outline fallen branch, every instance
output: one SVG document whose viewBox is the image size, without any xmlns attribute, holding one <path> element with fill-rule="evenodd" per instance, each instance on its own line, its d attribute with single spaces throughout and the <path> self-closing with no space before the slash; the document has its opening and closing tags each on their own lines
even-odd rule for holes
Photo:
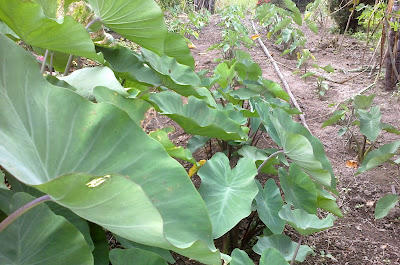
<svg viewBox="0 0 400 265">
<path fill-rule="evenodd" d="M 284 87 L 289 96 L 290 97 L 293 104 L 301 113 L 302 111 L 297 101 L 292 93 L 290 88 L 287 82 L 283 76 L 276 62 L 273 58 L 264 44 L 260 38 L 257 39 L 264 52 L 267 56 L 268 58 L 271 62 L 276 72 L 281 80 Z M 301 122 L 306 129 L 311 132 L 306 122 L 304 114 L 299 114 Z M 251 19 L 251 23 L 254 31 L 257 36 L 258 32 L 253 21 Z"/>
</svg>

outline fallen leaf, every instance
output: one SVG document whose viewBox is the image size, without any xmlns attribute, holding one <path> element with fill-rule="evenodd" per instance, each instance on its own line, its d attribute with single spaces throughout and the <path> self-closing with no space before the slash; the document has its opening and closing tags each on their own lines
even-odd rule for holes
<svg viewBox="0 0 400 265">
<path fill-rule="evenodd" d="M 191 49 L 196 49 L 197 47 L 193 44 L 188 44 L 188 47 Z"/>
<path fill-rule="evenodd" d="M 202 55 L 206 55 L 208 53 L 204 52 L 200 52 L 197 54 Z"/>
<path fill-rule="evenodd" d="M 358 166 L 358 162 L 354 160 L 348 160 L 346 163 L 346 167 L 349 168 L 357 168 Z"/>
<path fill-rule="evenodd" d="M 367 201 L 366 206 L 369 207 L 373 207 L 375 203 L 375 201 Z"/>
<path fill-rule="evenodd" d="M 259 39 L 258 38 L 262 35 L 259 34 L 255 34 L 257 35 L 254 35 L 250 38 L 253 40 Z"/>
<path fill-rule="evenodd" d="M 191 177 L 196 173 L 197 173 L 197 172 L 206 161 L 207 160 L 200 160 L 189 169 L 188 176 Z"/>
</svg>

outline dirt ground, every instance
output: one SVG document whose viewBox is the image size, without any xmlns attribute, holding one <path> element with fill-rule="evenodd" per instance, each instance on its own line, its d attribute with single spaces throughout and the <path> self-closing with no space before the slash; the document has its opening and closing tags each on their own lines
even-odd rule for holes
<svg viewBox="0 0 400 265">
<path fill-rule="evenodd" d="M 347 264 L 351 265 L 362 264 L 400 264 L 400 211 L 398 206 L 387 217 L 379 220 L 374 220 L 374 210 L 376 201 L 384 195 L 392 192 L 392 185 L 399 194 L 400 188 L 400 170 L 393 165 L 385 164 L 363 174 L 355 175 L 356 169 L 345 167 L 346 161 L 356 159 L 356 152 L 349 149 L 345 138 L 339 137 L 337 133 L 340 126 L 329 126 L 321 129 L 322 123 L 329 118 L 334 109 L 330 105 L 345 100 L 374 83 L 377 73 L 372 73 L 368 71 L 361 73 L 353 70 L 361 67 L 363 54 L 366 49 L 364 65 L 374 65 L 379 56 L 372 57 L 374 47 L 365 48 L 365 42 L 346 36 L 340 51 L 339 46 L 343 36 L 331 33 L 322 25 L 318 35 L 305 28 L 303 30 L 307 37 L 306 48 L 310 50 L 316 58 L 319 65 L 324 66 L 330 64 L 336 69 L 335 73 L 326 76 L 335 82 L 328 82 L 330 88 L 322 99 L 314 92 L 316 88 L 316 79 L 311 77 L 304 81 L 297 75 L 293 75 L 293 70 L 296 66 L 296 58 L 281 56 L 282 50 L 265 37 L 266 30 L 257 25 L 262 40 L 279 65 L 280 70 L 285 78 L 302 109 L 311 132 L 323 143 L 327 155 L 332 165 L 338 181 L 338 190 L 340 194 L 338 204 L 344 214 L 344 218 L 338 219 L 332 228 L 307 237 L 304 242 L 314 250 L 315 254 L 307 258 L 304 264 Z M 197 70 L 208 69 L 212 70 L 217 64 L 213 59 L 221 57 L 218 50 L 206 52 L 207 48 L 221 39 L 221 29 L 218 25 L 220 18 L 215 14 L 211 19 L 210 24 L 202 29 L 198 40 L 192 40 L 197 48 L 192 50 Z M 393 93 L 384 91 L 382 75 L 376 84 L 366 91 L 364 95 L 376 94 L 374 103 L 380 105 L 383 116 L 383 121 L 400 129 L 400 98 L 393 95 Z M 258 44 L 249 51 L 254 61 L 262 67 L 264 77 L 279 83 L 281 82 L 272 65 Z M 173 141 L 180 145 L 185 145 L 188 137 L 178 130 L 172 137 Z M 384 133 L 378 143 L 386 143 L 400 138 L 396 135 Z M 285 231 L 294 241 L 298 241 L 299 236 L 293 229 L 289 228 Z M 178 257 L 177 264 L 197 264 L 192 261 L 184 260 Z M 204 152 L 195 154 L 196 158 L 201 159 L 206 158 Z M 174 125 L 171 121 L 162 120 L 158 122 Z M 253 34 L 250 23 L 246 21 L 249 31 Z M 197 187 L 199 180 L 194 180 Z M 340 84 L 343 80 L 349 80 Z"/>
</svg>

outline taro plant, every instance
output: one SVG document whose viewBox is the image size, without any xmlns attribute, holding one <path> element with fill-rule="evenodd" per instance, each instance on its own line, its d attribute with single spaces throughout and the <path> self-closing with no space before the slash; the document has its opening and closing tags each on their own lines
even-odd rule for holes
<svg viewBox="0 0 400 265">
<path fill-rule="evenodd" d="M 211 79 L 194 72 L 194 61 L 182 36 L 167 31 L 161 10 L 152 0 L 125 1 L 105 0 L 87 0 L 95 15 L 86 27 L 67 16 L 60 20 L 55 20 L 56 7 L 42 1 L 0 0 L 0 18 L 12 36 L 0 34 L 0 160 L 2 181 L 0 187 L 0 259 L 8 264 L 112 264 L 135 264 L 150 260 L 160 264 L 175 263 L 170 250 L 205 264 L 221 264 L 221 259 L 234 263 L 252 263 L 246 252 L 251 248 L 261 256 L 260 264 L 303 261 L 312 250 L 282 234 L 285 225 L 292 225 L 302 237 L 332 226 L 335 218 L 330 215 L 321 220 L 316 216 L 318 207 L 341 217 L 340 211 L 332 194 L 337 195 L 335 177 L 320 141 L 301 125 L 293 121 L 287 94 L 275 83 L 262 77 L 261 68 L 244 52 L 236 51 L 234 60 L 224 62 L 217 66 Z M 97 66 L 78 70 L 64 77 L 43 76 L 33 55 L 16 43 L 15 38 L 29 46 L 68 55 L 80 56 L 95 61 Z M 192 138 L 186 147 L 177 147 L 168 139 L 169 127 L 148 133 L 141 126 L 150 107 L 173 120 Z M 88 32 L 93 24 L 99 24 L 112 30 L 142 47 L 140 53 L 118 45 L 94 44 Z M 203 164 L 195 160 L 192 153 L 210 139 L 225 147 Z M 172 157 L 185 160 L 197 166 L 202 183 L 197 191 L 183 166 Z M 109 251 L 106 233 L 115 237 L 123 248 Z M 262 134 L 276 144 L 265 150 L 256 146 Z M 220 250 L 215 247 L 214 240 L 222 237 L 225 246 Z M 269 173 L 264 185 L 259 173 Z M 241 226 L 245 226 L 245 233 L 237 237 Z M 278 174 L 279 183 L 271 175 Z"/>
<path fill-rule="evenodd" d="M 382 116 L 379 106 L 373 104 L 374 94 L 368 96 L 364 95 L 358 95 L 354 97 L 350 106 L 341 105 L 341 109 L 334 112 L 333 116 L 324 122 L 322 126 L 323 127 L 338 123 L 342 125 L 338 132 L 339 136 L 346 135 L 349 142 L 349 147 L 355 145 L 357 153 L 357 157 L 358 161 L 361 165 L 357 172 L 360 173 L 373 168 L 387 161 L 396 155 L 400 146 L 400 141 L 397 141 L 379 146 L 378 140 L 384 131 L 400 135 L 400 131 L 391 125 L 381 122 Z M 399 163 L 394 161 L 391 163 Z"/>
<path fill-rule="evenodd" d="M 313 12 L 319 5 L 319 1 L 310 6 L 307 14 L 303 20 L 302 16 L 295 3 L 290 0 L 284 0 L 283 2 L 286 8 L 282 8 L 270 3 L 263 4 L 257 8 L 257 12 L 255 16 L 259 21 L 261 25 L 267 28 L 268 32 L 267 37 L 269 38 L 274 37 L 276 43 L 283 46 L 283 54 L 292 54 L 296 49 L 298 50 L 304 48 L 306 41 L 304 34 L 300 28 L 304 21 L 313 32 L 317 33 L 318 29 L 315 23 L 311 20 Z"/>
<path fill-rule="evenodd" d="M 299 54 L 298 52 L 298 60 L 296 66 L 299 70 L 302 66 L 304 70 L 302 74 L 301 78 L 315 77 L 317 86 L 315 90 L 314 90 L 317 94 L 320 99 L 324 97 L 329 88 L 329 85 L 325 82 L 326 78 L 324 75 L 320 75 L 315 72 L 309 71 L 307 71 L 307 69 L 310 59 L 312 59 L 316 62 L 316 59 L 312 53 L 307 49 L 303 49 Z M 318 70 L 319 69 L 324 71 L 324 73 L 333 73 L 335 69 L 330 65 L 330 64 L 323 67 L 320 66 L 316 63 L 311 63 L 311 65 L 314 69 Z M 300 70 L 292 72 L 295 74 L 300 73 L 302 72 Z"/>
<path fill-rule="evenodd" d="M 241 8 L 235 5 L 231 5 L 222 11 L 221 14 L 222 22 L 218 25 L 223 26 L 222 42 L 221 40 L 219 43 L 214 44 L 208 48 L 208 51 L 216 49 L 220 50 L 223 58 L 229 60 L 233 58 L 236 50 L 242 47 L 251 48 L 254 44 L 253 40 L 249 37 L 249 33 L 246 27 L 242 24 L 240 20 L 245 18 L 244 14 Z"/>
</svg>

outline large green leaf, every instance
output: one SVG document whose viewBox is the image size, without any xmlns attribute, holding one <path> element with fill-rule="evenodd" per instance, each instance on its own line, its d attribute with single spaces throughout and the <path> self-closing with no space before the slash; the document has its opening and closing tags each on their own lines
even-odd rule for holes
<svg viewBox="0 0 400 265">
<path fill-rule="evenodd" d="M 178 33 L 168 32 L 168 33 L 165 40 L 164 47 L 164 51 L 165 55 L 166 55 L 173 58 L 179 63 L 188 66 L 194 70 L 195 66 L 195 64 L 194 59 L 186 42 L 184 37 Z"/>
<path fill-rule="evenodd" d="M 295 21 L 300 27 L 302 24 L 302 16 L 300 12 L 295 3 L 290 0 L 283 0 L 284 3 L 289 10 L 292 11 L 293 21 Z"/>
<path fill-rule="evenodd" d="M 140 265 L 167 265 L 167 262 L 161 257 L 155 253 L 135 248 L 137 249 L 129 249 L 125 250 L 121 249 L 115 249 L 111 250 L 110 255 L 110 260 L 113 265 L 133 265 L 131 264 Z"/>
<path fill-rule="evenodd" d="M 180 125 L 184 129 L 186 133 L 197 135 L 213 137 L 225 140 L 239 140 L 246 139 L 247 135 L 243 131 L 239 124 L 227 117 L 227 116 L 224 112 L 208 107 L 206 102 L 200 99 L 190 96 L 187 104 L 183 104 L 181 96 L 171 91 L 166 91 L 159 93 L 151 94 L 149 99 L 157 105 L 161 109 L 161 113 L 169 117 Z"/>
<path fill-rule="evenodd" d="M 154 0 L 137 0 L 133 1 L 119 0 L 87 0 L 93 8 L 95 12 L 106 26 L 116 32 L 145 48 L 151 50 L 160 55 L 163 53 L 164 43 L 167 31 L 162 12 L 160 8 Z"/>
<path fill-rule="evenodd" d="M 96 46 L 96 50 L 102 52 L 106 61 L 106 65 L 110 67 L 114 71 L 116 75 L 122 78 L 156 86 L 160 86 L 162 84 L 161 79 L 157 75 L 155 71 L 145 65 L 140 59 L 140 55 L 127 48 L 121 46 L 111 47 L 104 47 Z"/>
<path fill-rule="evenodd" d="M 199 77 L 189 66 L 178 63 L 174 58 L 169 57 L 165 55 L 159 56 L 155 53 L 146 49 L 142 49 L 142 54 L 145 60 L 151 68 L 155 70 L 158 74 L 159 78 L 161 79 L 162 85 L 184 96 L 188 96 L 192 95 L 200 97 L 196 90 L 193 88 L 199 85 L 201 81 Z"/>
<path fill-rule="evenodd" d="M 268 248 L 273 248 L 277 250 L 284 257 L 286 261 L 291 261 L 297 246 L 297 243 L 291 241 L 289 237 L 285 235 L 279 234 L 273 235 L 259 238 L 256 245 L 253 247 L 253 251 L 260 255 Z M 303 245 L 301 245 L 298 252 L 296 256 L 296 261 L 300 262 L 304 261 L 307 255 L 314 253 L 310 247 Z"/>
<path fill-rule="evenodd" d="M 126 238 L 145 244 L 172 250 L 199 260 L 204 263 L 219 263 L 219 255 L 213 245 L 211 224 L 204 204 L 183 167 L 168 155 L 162 146 L 143 131 L 141 127 L 132 120 L 128 114 L 112 104 L 104 103 L 94 104 L 70 90 L 50 85 L 41 74 L 34 59 L 20 47 L 6 37 L 0 35 L 0 134 L 0 164 L 8 171 L 21 181 L 50 195 L 58 203 L 70 209 L 78 215 Z"/>
<path fill-rule="evenodd" d="M 360 130 L 362 134 L 366 136 L 369 140 L 374 141 L 375 141 L 381 131 L 380 121 L 382 117 L 379 106 L 373 106 L 370 111 L 365 110 L 361 109 L 358 110 L 358 114 L 360 121 Z"/>
<path fill-rule="evenodd" d="M 289 170 L 289 175 L 284 168 L 279 168 L 279 177 L 281 185 L 285 195 L 285 199 L 288 203 L 292 204 L 297 208 L 302 209 L 309 213 L 315 214 L 317 211 L 317 193 L 316 188 L 313 182 L 308 175 L 301 171 L 298 165 L 291 163 Z"/>
<path fill-rule="evenodd" d="M 84 26 L 74 20 L 69 16 L 64 17 L 60 22 L 46 17 L 41 6 L 33 1 L 9 0 L 0 0 L 0 19 L 6 23 L 23 41 L 29 45 L 51 50 L 85 57 L 102 62 L 104 57 L 96 54 L 93 43 L 89 35 Z"/>
<path fill-rule="evenodd" d="M 93 93 L 93 89 L 97 86 L 104 86 L 122 95 L 127 96 L 129 95 L 124 89 L 115 76 L 113 72 L 110 68 L 106 67 L 92 67 L 90 68 L 85 68 L 75 71 L 71 74 L 67 76 L 63 77 L 59 77 L 59 79 L 65 81 L 72 86 L 76 88 L 76 92 L 82 96 L 90 100 L 94 99 Z"/>
<path fill-rule="evenodd" d="M 263 222 L 273 233 L 278 234 L 282 233 L 285 225 L 285 221 L 280 218 L 278 214 L 284 204 L 283 200 L 281 196 L 280 191 L 273 179 L 269 179 L 265 184 L 264 190 L 261 185 L 257 180 L 259 191 L 256 197 L 257 210 L 259 217 Z"/>
<path fill-rule="evenodd" d="M 257 175 L 257 170 L 252 160 L 248 158 L 244 158 L 240 159 L 235 168 L 231 170 L 228 158 L 222 153 L 217 153 L 201 167 L 198 173 L 202 181 L 199 191 L 205 202 L 209 212 L 213 226 L 213 237 L 218 238 L 227 232 L 237 224 L 242 219 L 248 216 L 251 212 L 251 205 L 253 200 L 257 194 L 258 190 L 257 186 L 254 180 L 255 175 Z"/>
<path fill-rule="evenodd" d="M 323 123 L 321 127 L 322 128 L 323 128 L 332 124 L 336 122 L 342 118 L 346 113 L 346 111 L 344 110 L 338 110 L 333 113 L 332 117 L 325 121 Z"/>
<path fill-rule="evenodd" d="M 287 222 L 301 234 L 301 235 L 306 236 L 316 232 L 324 230 L 333 226 L 333 222 L 337 219 L 333 216 L 329 215 L 325 218 L 321 220 L 314 214 L 308 214 L 305 210 L 299 209 L 291 210 L 291 205 L 287 204 L 283 208 L 279 213 L 279 216 Z"/>
<path fill-rule="evenodd" d="M 136 123 L 140 125 L 142 120 L 144 120 L 146 111 L 152 106 L 147 102 L 137 98 L 127 98 L 119 94 L 114 91 L 102 86 L 99 86 L 94 88 L 93 92 L 97 102 L 107 102 L 115 105 L 128 113 L 128 114 Z"/>
<path fill-rule="evenodd" d="M 233 265 L 254 265 L 253 261 L 251 260 L 245 251 L 241 250 L 236 248 L 236 249 L 233 250 L 231 254 L 232 259 L 230 263 L 228 264 Z"/>
<path fill-rule="evenodd" d="M 388 194 L 379 199 L 376 205 L 375 214 L 375 218 L 378 219 L 385 217 L 389 212 L 390 210 L 396 206 L 399 202 L 399 196 L 396 194 Z"/>
<path fill-rule="evenodd" d="M 279 140 L 278 144 L 282 146 L 287 156 L 305 170 L 312 178 L 332 191 L 335 192 L 336 184 L 335 177 L 330 163 L 324 152 L 324 148 L 321 142 L 309 132 L 306 128 L 292 120 L 289 114 L 286 113 L 283 109 L 275 108 L 272 115 L 268 117 L 263 116 L 263 121 L 265 125 L 269 127 L 269 130 L 274 130 Z M 270 121 L 265 121 L 265 119 L 269 119 Z"/>
<path fill-rule="evenodd" d="M 0 259 L 2 264 L 28 265 L 35 264 L 51 265 L 56 264 L 64 265 L 77 264 L 88 265 L 93 264 L 93 257 L 89 248 L 82 234 L 71 224 L 64 218 L 55 214 L 45 205 L 41 204 L 23 214 L 0 233 Z M 11 199 L 9 214 L 36 198 L 24 193 L 16 193 Z"/>
<path fill-rule="evenodd" d="M 383 145 L 378 148 L 378 149 L 371 151 L 365 156 L 363 161 L 360 167 L 357 172 L 357 173 L 361 173 L 371 169 L 385 162 L 394 156 L 397 152 L 400 147 L 400 140 L 387 144 Z"/>
<path fill-rule="evenodd" d="M 151 252 L 153 252 L 161 257 L 170 263 L 173 264 L 175 263 L 175 259 L 173 258 L 171 254 L 168 250 L 150 246 L 137 243 L 116 235 L 114 235 L 119 243 L 125 248 L 128 249 L 132 248 L 136 248 L 144 250 Z"/>
<path fill-rule="evenodd" d="M 273 248 L 267 248 L 262 252 L 260 260 L 259 265 L 287 265 L 288 263 L 285 259 L 279 252 L 279 251 Z"/>
<path fill-rule="evenodd" d="M 329 193 L 329 192 L 322 188 L 319 184 L 315 183 L 315 185 L 317 189 L 317 207 L 318 207 L 327 211 L 339 217 L 343 217 L 343 214 L 340 209 L 336 202 L 336 198 Z"/>
</svg>

